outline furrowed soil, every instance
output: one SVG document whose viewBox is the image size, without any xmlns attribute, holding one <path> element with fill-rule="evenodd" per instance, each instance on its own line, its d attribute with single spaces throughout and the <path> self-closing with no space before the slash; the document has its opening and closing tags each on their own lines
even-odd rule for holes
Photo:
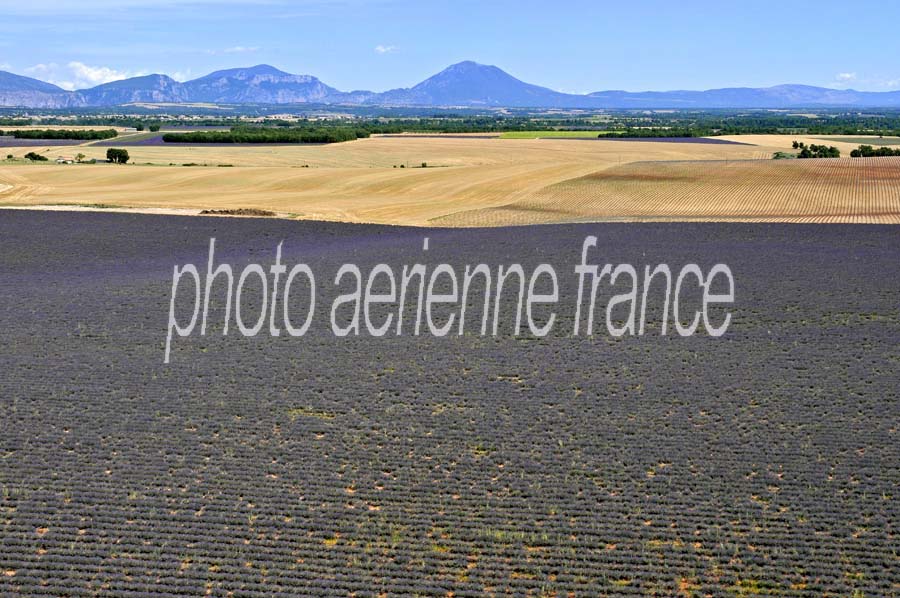
<svg viewBox="0 0 900 598">
<path fill-rule="evenodd" d="M 892 596 L 900 589 L 896 548 L 900 475 L 897 281 L 900 277 L 900 237 L 891 226 L 748 224 L 590 224 L 459 230 L 271 220 L 9 211 L 0 216 L 0 595 L 480 596 L 491 595 L 675 595 Z M 547 338 L 511 334 L 516 296 L 503 294 L 499 335 L 334 337 L 328 324 L 332 299 L 348 289 L 331 284 L 345 261 L 361 265 L 464 264 L 553 264 L 561 279 L 557 323 Z M 578 264 L 585 235 L 598 236 L 591 263 L 659 264 L 729 264 L 736 282 L 731 326 L 723 337 L 659 335 L 658 310 L 643 337 L 571 336 Z M 232 320 L 228 336 L 222 335 L 225 283 L 216 282 L 207 334 L 174 339 L 171 364 L 162 365 L 174 265 L 193 263 L 205 274 L 210 237 L 216 237 L 216 263 L 271 265 L 283 240 L 283 264 L 310 263 L 318 284 L 314 323 L 305 337 L 241 336 Z M 256 320 L 262 287 L 249 283 L 242 298 L 243 318 Z M 190 306 L 178 301 L 179 322 L 189 321 Z M 304 307 L 298 277 L 296 306 Z"/>
<path fill-rule="evenodd" d="M 694 161 L 672 162 L 639 162 L 608 169 L 546 187 L 534 196 L 502 206 L 461 212 L 432 220 L 433 224 L 447 226 L 487 226 L 595 220 L 599 218 L 612 220 L 739 221 L 779 221 L 813 223 L 900 223 L 900 158 L 887 158 L 786 160 L 713 162 Z"/>
</svg>

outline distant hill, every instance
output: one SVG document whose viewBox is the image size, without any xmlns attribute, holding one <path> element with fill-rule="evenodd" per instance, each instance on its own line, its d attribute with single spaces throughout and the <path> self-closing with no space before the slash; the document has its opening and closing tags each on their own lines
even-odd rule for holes
<svg viewBox="0 0 900 598">
<path fill-rule="evenodd" d="M 592 102 L 583 97 L 565 94 L 519 80 L 495 66 L 483 65 L 470 61 L 465 61 L 449 67 L 411 88 L 393 90 L 367 98 L 366 103 L 407 105 L 521 107 L 562 107 L 583 105 Z"/>
<path fill-rule="evenodd" d="M 117 81 L 100 85 L 96 87 L 77 92 L 83 98 L 85 104 L 94 106 L 117 105 L 138 102 L 158 103 L 165 102 L 185 102 L 190 101 L 184 85 L 165 75 L 154 74 Z"/>
<path fill-rule="evenodd" d="M 683 90 L 658 92 L 599 91 L 585 95 L 567 94 L 521 81 L 497 67 L 466 61 L 453 65 L 412 87 L 379 92 L 361 90 L 342 92 L 324 83 L 315 76 L 290 74 L 268 65 L 222 70 L 181 84 L 165 75 L 151 75 L 121 80 L 74 92 L 34 79 L 0 71 L 0 106 L 18 106 L 32 108 L 60 108 L 84 106 L 113 106 L 136 102 L 160 103 L 277 104 L 320 103 L 325 104 L 422 106 L 568 108 L 734 108 L 813 108 L 830 107 L 883 108 L 900 107 L 900 92 L 864 92 L 832 89 L 802 85 L 782 85 L 766 88 L 731 88 L 696 91 Z"/>
<path fill-rule="evenodd" d="M 82 101 L 78 96 L 59 87 L 39 80 L 3 71 L 0 71 L 0 106 L 17 106 L 47 108 L 63 108 L 79 105 Z"/>
<path fill-rule="evenodd" d="M 728 88 L 699 91 L 640 92 L 604 91 L 587 94 L 591 98 L 598 101 L 602 106 L 612 108 L 787 108 L 847 106 L 851 107 L 900 107 L 900 92 L 861 92 L 850 90 L 838 90 L 802 85 L 780 85 L 767 88 Z"/>
<path fill-rule="evenodd" d="M 339 94 L 338 90 L 328 86 L 315 77 L 307 75 L 295 75 L 284 72 L 268 65 L 259 65 L 249 68 L 241 68 L 217 71 L 206 76 L 185 83 L 184 88 L 191 102 L 282 104 L 320 102 L 330 95 Z"/>
</svg>

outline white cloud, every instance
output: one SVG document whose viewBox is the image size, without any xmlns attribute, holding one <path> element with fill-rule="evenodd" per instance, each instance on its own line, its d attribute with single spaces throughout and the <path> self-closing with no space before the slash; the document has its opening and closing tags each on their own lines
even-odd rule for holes
<svg viewBox="0 0 900 598">
<path fill-rule="evenodd" d="M 221 51 L 226 54 L 243 53 L 252 53 L 256 52 L 261 48 L 257 47 L 234 46 L 229 48 L 225 49 Z"/>
<path fill-rule="evenodd" d="M 0 63 L 0 70 L 9 70 L 13 67 L 8 63 L 4 62 L 5 63 Z"/>
<path fill-rule="evenodd" d="M 377 45 L 374 49 L 375 52 L 379 54 L 387 54 L 396 52 L 399 49 L 395 46 L 391 45 Z"/>
<path fill-rule="evenodd" d="M 168 75 L 173 79 L 179 82 L 183 82 L 191 79 L 194 77 L 192 69 L 188 68 L 183 71 L 176 71 Z"/>
<path fill-rule="evenodd" d="M 86 83 L 90 86 L 97 85 L 127 78 L 134 75 L 126 71 L 118 71 L 112 68 L 103 66 L 90 66 L 80 62 L 73 61 L 68 63 L 68 67 L 73 74 L 77 81 Z"/>
<path fill-rule="evenodd" d="M 900 88 L 900 79 L 893 75 L 850 72 L 843 72 L 835 75 L 833 80 L 831 86 L 837 88 L 847 88 L 851 86 L 855 89 L 859 90 L 874 91 L 893 91 Z"/>
<path fill-rule="evenodd" d="M 78 61 L 71 61 L 64 68 L 55 63 L 41 63 L 25 68 L 24 72 L 39 79 L 55 84 L 64 89 L 70 90 L 87 88 L 106 83 L 131 77 L 145 75 L 145 71 L 134 72 L 126 70 L 117 70 L 113 68 L 104 66 L 91 66 Z"/>
<path fill-rule="evenodd" d="M 31 74 L 37 74 L 37 75 L 50 73 L 58 69 L 58 65 L 55 63 L 40 63 L 24 69 L 25 72 Z"/>
<path fill-rule="evenodd" d="M 835 75 L 832 82 L 828 85 L 829 87 L 843 89 L 852 85 L 857 86 L 865 83 L 866 81 L 858 76 L 856 72 L 842 72 Z"/>
<path fill-rule="evenodd" d="M 37 79 L 52 83 L 62 88 L 70 91 L 75 89 L 75 83 L 69 80 L 62 80 L 59 75 L 60 69 L 59 65 L 52 63 L 39 63 L 23 69 L 24 73 Z"/>
</svg>

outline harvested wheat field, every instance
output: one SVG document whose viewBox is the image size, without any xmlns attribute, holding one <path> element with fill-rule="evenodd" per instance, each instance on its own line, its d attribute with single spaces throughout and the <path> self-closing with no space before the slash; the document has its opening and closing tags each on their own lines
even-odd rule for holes
<svg viewBox="0 0 900 598">
<path fill-rule="evenodd" d="M 749 221 L 770 221 L 824 223 L 900 223 L 900 158 L 868 158 L 864 159 L 821 159 L 765 161 L 718 161 L 638 162 L 608 169 L 549 186 L 534 196 L 505 206 L 462 212 L 434 220 L 433 224 L 449 226 L 486 226 L 598 220 Z"/>
<path fill-rule="evenodd" d="M 741 143 L 717 144 L 605 140 L 515 139 L 407 136 L 373 138 L 332 145 L 254 146 L 129 146 L 132 165 L 52 164 L 57 154 L 83 153 L 87 159 L 104 157 L 107 148 L 88 143 L 72 148 L 44 148 L 51 164 L 0 164 L 0 206 L 97 206 L 107 209 L 169 210 L 195 214 L 204 209 L 233 210 L 266 210 L 294 218 L 407 225 L 490 226 L 530 223 L 625 219 L 895 222 L 898 214 L 896 160 L 771 161 L 774 151 L 789 149 L 793 136 L 747 136 L 730 139 Z M 26 148 L 3 148 L 18 157 Z"/>
<path fill-rule="evenodd" d="M 331 145 L 251 146 L 136 146 L 128 148 L 133 164 L 0 165 L 0 183 L 14 187 L 0 195 L 0 204 L 15 205 L 67 204 L 98 204 L 138 208 L 219 209 L 257 208 L 312 219 L 427 226 L 430 220 L 461 211 L 500 206 L 536 195 L 547 186 L 618 164 L 644 159 L 667 160 L 709 160 L 729 156 L 748 159 L 759 154 L 759 146 L 548 140 L 515 140 L 472 138 L 409 138 L 379 137 Z M 81 152 L 89 159 L 105 157 L 106 147 L 83 145 L 61 151 L 57 147 L 45 154 L 53 161 L 57 154 Z"/>
</svg>

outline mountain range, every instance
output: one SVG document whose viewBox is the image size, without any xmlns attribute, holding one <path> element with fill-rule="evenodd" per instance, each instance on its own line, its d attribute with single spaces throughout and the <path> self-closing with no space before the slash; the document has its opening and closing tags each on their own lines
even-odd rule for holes
<svg viewBox="0 0 900 598">
<path fill-rule="evenodd" d="M 179 82 L 165 75 L 155 74 L 116 81 L 77 91 L 67 91 L 55 85 L 0 70 L 0 106 L 35 108 L 61 108 L 113 106 L 134 103 L 294 104 L 312 103 L 321 104 L 404 106 L 444 106 L 534 108 L 745 108 L 900 107 L 900 92 L 866 92 L 832 89 L 802 85 L 782 85 L 765 88 L 729 88 L 700 91 L 629 92 L 617 90 L 596 92 L 582 95 L 563 93 L 519 80 L 497 67 L 466 61 L 454 65 L 410 88 L 393 89 L 383 92 L 359 91 L 343 92 L 329 86 L 314 76 L 289 74 L 268 65 L 222 70 L 187 82 Z"/>
</svg>

